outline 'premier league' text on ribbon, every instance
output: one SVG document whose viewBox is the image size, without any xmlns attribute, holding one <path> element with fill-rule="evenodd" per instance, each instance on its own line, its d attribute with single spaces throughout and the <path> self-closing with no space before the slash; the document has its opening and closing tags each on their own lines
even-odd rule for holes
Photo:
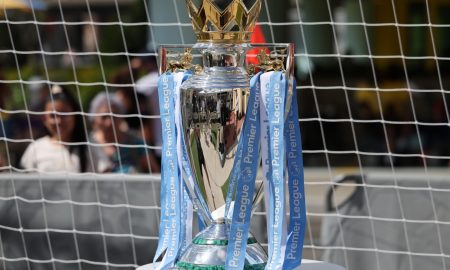
<svg viewBox="0 0 450 270">
<path fill-rule="evenodd" d="M 248 118 L 248 123 L 250 126 L 248 137 L 248 143 L 243 160 L 244 164 L 251 164 L 254 162 L 251 157 L 254 153 L 254 151 L 258 151 L 258 148 L 255 149 L 255 143 L 257 148 L 258 146 L 259 148 L 259 141 L 256 141 L 257 125 L 261 125 L 259 123 L 259 118 L 257 117 L 259 114 L 260 99 L 260 95 L 258 93 L 255 97 L 255 101 L 251 109 L 250 114 Z"/>
<path fill-rule="evenodd" d="M 292 178 L 289 191 L 292 195 L 290 199 L 291 215 L 290 217 L 291 221 L 290 225 L 291 233 L 289 237 L 290 243 L 287 248 L 286 253 L 286 260 L 297 260 L 299 255 L 298 252 L 300 241 L 302 246 L 303 246 L 302 224 L 301 223 L 302 214 L 301 210 L 303 197 L 302 192 L 303 192 L 300 187 L 300 181 L 298 178 L 298 173 L 288 172 Z M 298 143 L 296 137 L 296 130 L 293 121 L 299 121 L 290 117 L 287 124 L 288 129 L 287 133 L 288 145 L 289 150 L 286 157 L 290 160 L 289 167 L 294 168 L 300 168 L 297 166 L 302 166 L 301 164 L 297 164 L 298 150 Z"/>
<path fill-rule="evenodd" d="M 285 100 L 285 89 L 281 87 L 285 82 L 282 72 L 271 72 L 266 76 L 270 76 L 269 91 L 270 96 L 268 106 L 269 130 L 270 134 L 269 149 L 272 158 L 271 167 L 271 174 L 273 203 L 272 218 L 273 223 L 271 231 L 272 235 L 271 252 L 267 269 L 278 269 L 282 262 L 281 256 L 284 239 L 283 233 L 284 223 L 284 200 L 285 196 L 284 185 L 284 126 Z"/>
<path fill-rule="evenodd" d="M 259 74 L 251 79 L 251 87 L 249 101 L 249 113 L 245 120 L 242 135 L 242 155 L 243 157 L 242 170 L 237 181 L 236 196 L 237 199 L 234 206 L 233 216 L 230 230 L 229 245 L 227 248 L 227 253 L 226 270 L 234 270 L 243 269 L 244 265 L 251 212 L 253 195 L 258 164 L 260 135 L 260 91 Z"/>
<path fill-rule="evenodd" d="M 306 224 L 306 212 L 304 192 L 304 177 L 302 151 L 302 144 L 299 121 L 298 120 L 298 109 L 296 91 L 293 92 L 293 100 L 285 127 L 285 135 L 287 143 L 286 149 L 287 153 L 288 177 L 288 181 L 290 200 L 289 199 L 290 213 L 290 218 L 287 243 L 286 246 L 285 260 L 283 266 L 283 270 L 292 270 L 301 264 L 303 243 Z M 293 89 L 296 89 L 294 81 Z"/>
<path fill-rule="evenodd" d="M 158 83 L 158 92 L 159 96 L 163 143 L 162 152 L 162 164 L 161 187 L 161 206 L 160 239 L 158 243 L 158 247 L 154 258 L 154 262 L 165 252 L 162 260 L 156 269 L 161 270 L 165 270 L 173 266 L 179 254 L 181 248 L 185 246 L 189 230 L 183 230 L 186 226 L 186 221 L 190 216 L 192 206 L 189 206 L 187 197 L 181 183 L 180 172 L 179 152 L 178 147 L 180 137 L 177 136 L 178 130 L 174 112 L 177 105 L 176 100 L 177 92 L 184 77 L 183 73 L 172 73 L 168 72 L 161 76 Z"/>
<path fill-rule="evenodd" d="M 169 80 L 168 76 L 162 76 L 161 79 L 162 86 L 163 102 L 163 112 L 166 117 L 162 120 L 164 121 L 163 130 L 166 136 L 167 142 L 165 152 L 166 156 L 170 157 L 173 155 L 173 151 L 176 150 L 173 134 L 172 125 L 173 125 L 171 117 L 167 117 L 171 114 L 172 93 L 173 89 L 170 89 Z M 172 167 L 173 169 L 173 163 Z"/>
</svg>

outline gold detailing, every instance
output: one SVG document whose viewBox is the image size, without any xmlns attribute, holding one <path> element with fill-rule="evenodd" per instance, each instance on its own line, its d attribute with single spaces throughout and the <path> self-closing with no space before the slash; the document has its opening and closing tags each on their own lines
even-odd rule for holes
<svg viewBox="0 0 450 270">
<path fill-rule="evenodd" d="M 247 7 L 242 0 L 228 0 L 231 2 L 222 11 L 215 2 L 218 0 L 200 0 L 200 6 L 196 6 L 194 2 L 196 0 L 186 0 L 189 14 L 192 20 L 193 27 L 199 41 L 204 41 L 220 43 L 242 43 L 249 42 L 250 36 L 253 31 L 256 21 L 261 9 L 261 0 L 254 0 L 252 6 Z"/>
<path fill-rule="evenodd" d="M 261 49 L 257 56 L 258 62 L 259 62 L 258 67 L 263 70 L 267 72 L 268 71 L 286 71 L 284 66 L 284 62 L 286 57 L 286 50 L 284 49 L 271 51 L 268 55 L 266 51 L 267 50 Z"/>
<path fill-rule="evenodd" d="M 251 64 L 247 65 L 247 73 L 251 76 L 255 75 L 259 71 L 267 72 L 272 71 L 281 71 L 286 72 L 285 63 L 286 57 L 287 57 L 286 53 L 286 49 L 273 50 L 268 54 L 266 49 L 260 49 L 260 50 L 257 56 L 258 64 Z"/>
<path fill-rule="evenodd" d="M 268 54 L 266 49 L 260 49 L 260 50 L 257 56 L 258 63 L 257 65 L 249 64 L 247 67 L 247 72 L 250 76 L 254 74 L 261 70 L 266 72 L 271 71 L 286 71 L 285 64 L 286 56 L 286 49 L 273 50 Z M 167 66 L 165 71 L 172 71 L 172 72 L 188 70 L 191 69 L 196 74 L 200 74 L 203 70 L 201 66 L 197 64 L 192 64 L 193 56 L 190 48 L 185 48 L 184 52 L 179 54 L 175 56 L 174 55 L 170 56 L 171 60 L 168 61 Z"/>
<path fill-rule="evenodd" d="M 168 63 L 167 70 L 174 72 L 178 70 L 186 70 L 192 67 L 192 61 L 193 57 L 191 53 L 191 49 L 187 48 L 186 47 L 183 54 L 178 55 L 178 59 L 170 60 Z"/>
<path fill-rule="evenodd" d="M 246 69 L 247 71 L 247 75 L 248 73 L 251 77 L 252 76 L 257 73 L 256 70 L 257 67 L 253 64 L 249 64 Z"/>
<path fill-rule="evenodd" d="M 198 75 L 202 73 L 203 69 L 200 65 L 199 66 L 198 64 L 194 66 L 194 73 Z"/>
<path fill-rule="evenodd" d="M 174 57 L 175 59 L 169 61 L 167 66 L 166 71 L 173 71 L 171 72 L 182 71 L 187 70 L 193 68 L 195 73 L 197 74 L 201 73 L 202 69 L 203 68 L 199 65 L 194 65 L 192 64 L 193 56 L 190 48 L 185 48 L 184 52 L 183 53 L 178 55 L 178 57 Z"/>
</svg>

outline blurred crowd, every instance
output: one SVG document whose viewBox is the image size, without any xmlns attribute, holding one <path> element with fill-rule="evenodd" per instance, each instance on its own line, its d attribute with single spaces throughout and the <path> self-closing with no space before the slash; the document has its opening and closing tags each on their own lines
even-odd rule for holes
<svg viewBox="0 0 450 270">
<path fill-rule="evenodd" d="M 48 84 L 42 79 L 28 85 L 30 93 L 25 110 L 18 110 L 10 107 L 11 93 L 8 83 L 1 83 L 3 79 L 0 71 L 0 170 L 23 172 L 62 172 L 81 173 L 85 172 L 104 173 L 160 173 L 160 148 L 161 144 L 157 87 L 158 74 L 155 56 L 143 56 L 132 59 L 130 63 L 118 69 L 108 81 L 108 87 L 98 93 L 87 105 L 82 103 L 78 92 L 66 85 Z M 83 107 L 88 107 L 88 111 L 84 111 Z"/>
<path fill-rule="evenodd" d="M 373 155 L 366 158 L 368 164 L 372 166 L 450 166 L 449 160 L 450 152 L 450 130 L 448 126 L 449 117 L 445 96 L 439 93 L 435 94 L 422 89 L 412 81 L 404 77 L 404 72 L 401 68 L 392 66 L 379 76 L 378 91 L 364 89 L 375 89 L 376 85 L 365 82 L 358 86 L 361 90 L 355 92 L 353 96 L 355 105 L 355 117 L 363 123 L 365 127 L 360 127 L 359 142 L 359 150 L 370 153 L 392 153 L 392 155 Z"/>
<path fill-rule="evenodd" d="M 74 85 L 49 85 L 43 80 L 30 81 L 22 87 L 28 87 L 30 92 L 25 110 L 18 110 L 10 104 L 12 92 L 0 73 L 0 170 L 23 172 L 58 172 L 137 173 L 160 172 L 161 136 L 157 87 L 158 74 L 155 56 L 142 56 L 131 59 L 130 63 L 118 68 L 110 77 L 106 88 L 89 100 L 88 104 L 82 104 L 78 91 L 70 88 Z M 304 158 L 305 166 L 368 166 L 372 167 L 387 166 L 450 166 L 450 130 L 448 126 L 448 105 L 440 93 L 429 93 L 406 80 L 398 69 L 390 69 L 380 75 L 377 83 L 370 80 L 371 76 L 366 76 L 350 91 L 348 99 L 339 100 L 342 91 L 327 92 L 330 101 L 323 100 L 317 104 L 321 119 L 330 119 L 321 122 L 321 131 L 315 121 L 301 121 L 304 150 L 326 149 L 336 153 L 329 153 L 327 162 L 318 154 L 305 152 Z M 314 103 L 309 98 L 307 89 L 300 92 L 300 118 L 308 119 L 318 117 Z M 359 154 L 344 154 L 353 150 Z M 350 119 L 347 121 L 335 121 L 338 119 Z"/>
<path fill-rule="evenodd" d="M 412 76 L 406 76 L 404 68 L 400 66 L 390 66 L 385 69 L 379 69 L 373 70 L 361 68 L 360 72 L 346 80 L 346 88 L 337 87 L 333 88 L 302 89 L 299 96 L 300 118 L 305 120 L 301 122 L 304 149 L 313 150 L 305 153 L 304 162 L 306 166 L 326 166 L 337 167 L 341 166 L 358 167 L 422 167 L 426 166 L 445 167 L 450 167 L 450 142 L 449 113 L 450 103 L 444 91 L 436 90 L 436 86 Z M 340 84 L 331 78 L 321 74 L 323 81 L 313 82 L 318 85 Z M 313 151 L 321 149 L 329 150 L 329 152 Z M 299 85 L 311 84 L 310 81 Z"/>
</svg>

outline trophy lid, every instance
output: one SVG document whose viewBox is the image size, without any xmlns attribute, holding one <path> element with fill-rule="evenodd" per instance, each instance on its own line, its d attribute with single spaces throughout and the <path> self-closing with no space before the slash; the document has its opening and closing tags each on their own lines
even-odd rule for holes
<svg viewBox="0 0 450 270">
<path fill-rule="evenodd" d="M 230 43 L 244 43 L 249 42 L 251 33 L 252 33 L 261 9 L 261 0 L 186 0 L 189 15 L 192 20 L 192 24 L 197 36 L 199 42 Z"/>
</svg>

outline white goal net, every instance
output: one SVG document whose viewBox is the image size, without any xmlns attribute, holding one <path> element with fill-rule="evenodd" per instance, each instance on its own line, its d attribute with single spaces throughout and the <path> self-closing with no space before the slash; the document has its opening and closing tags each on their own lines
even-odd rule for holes
<svg viewBox="0 0 450 270">
<path fill-rule="evenodd" d="M 156 87 L 159 44 L 193 44 L 195 39 L 183 0 L 0 0 L 0 269 L 132 269 L 152 261 L 158 238 L 159 214 L 159 179 L 161 142 Z M 450 269 L 450 122 L 450 1 L 444 0 L 364 0 L 265 0 L 258 24 L 259 39 L 269 43 L 294 43 L 299 112 L 303 143 L 308 224 L 305 239 L 304 258 L 327 261 L 341 265 L 348 269 Z M 261 210 L 253 214 L 254 235 L 264 244 L 266 240 L 263 225 L 265 212 Z"/>
</svg>

